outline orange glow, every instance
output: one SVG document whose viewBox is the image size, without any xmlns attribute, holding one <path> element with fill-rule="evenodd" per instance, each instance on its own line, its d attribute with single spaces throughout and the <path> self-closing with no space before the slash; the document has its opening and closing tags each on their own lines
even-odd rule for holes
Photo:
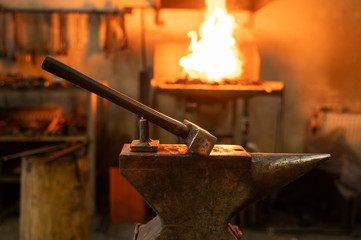
<svg viewBox="0 0 361 240">
<path fill-rule="evenodd" d="M 234 18 L 232 15 L 228 14 L 225 4 L 225 0 L 206 0 L 206 7 L 205 20 L 200 27 L 199 31 L 199 35 L 194 31 L 189 31 L 188 36 L 192 39 L 189 47 L 190 53 L 179 60 L 179 64 L 183 67 L 188 79 L 199 79 L 209 81 L 214 81 L 219 82 L 224 79 L 230 80 L 233 79 L 239 79 L 243 72 L 242 68 L 243 64 L 240 60 L 240 54 L 236 44 L 236 42 L 232 35 L 236 26 Z"/>
</svg>

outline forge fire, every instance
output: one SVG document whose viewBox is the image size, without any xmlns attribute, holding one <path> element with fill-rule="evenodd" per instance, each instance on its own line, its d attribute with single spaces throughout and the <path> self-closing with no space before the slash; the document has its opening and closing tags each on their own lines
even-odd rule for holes
<svg viewBox="0 0 361 240">
<path fill-rule="evenodd" d="M 253 33 L 252 22 L 252 12 L 248 11 L 229 11 L 229 5 L 226 0 L 204 0 L 205 9 L 199 12 L 200 22 L 195 24 L 186 21 L 181 25 L 186 31 L 182 33 L 182 37 L 176 40 L 165 40 L 155 44 L 153 59 L 154 61 L 154 74 L 151 83 L 153 87 L 167 88 L 168 86 L 172 88 L 171 84 L 185 85 L 201 85 L 208 86 L 229 85 L 233 86 L 246 85 L 258 85 L 260 78 L 260 57 Z"/>
<path fill-rule="evenodd" d="M 225 79 L 232 81 L 240 79 L 243 71 L 243 63 L 240 59 L 241 55 L 237 46 L 235 38 L 233 36 L 233 32 L 236 27 L 235 18 L 227 12 L 225 0 L 206 0 L 205 20 L 201 25 L 199 29 L 199 35 L 193 30 L 188 33 L 188 35 L 191 39 L 189 47 L 190 53 L 180 59 L 179 63 L 182 67 L 184 71 L 184 79 L 194 80 L 196 79 L 205 82 L 219 82 Z"/>
</svg>

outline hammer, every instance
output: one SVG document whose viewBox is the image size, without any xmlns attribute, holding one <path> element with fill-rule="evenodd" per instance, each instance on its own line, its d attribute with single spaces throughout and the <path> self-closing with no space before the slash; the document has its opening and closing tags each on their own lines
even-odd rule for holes
<svg viewBox="0 0 361 240">
<path fill-rule="evenodd" d="M 188 146 L 189 152 L 206 156 L 208 156 L 212 150 L 217 140 L 217 138 L 205 130 L 193 123 L 185 119 L 183 123 L 157 111 L 121 93 L 98 82 L 57 60 L 51 57 L 47 56 L 42 65 L 43 69 L 57 76 L 67 80 L 104 98 L 132 112 L 145 118 L 166 130 L 180 137 L 184 143 Z"/>
</svg>

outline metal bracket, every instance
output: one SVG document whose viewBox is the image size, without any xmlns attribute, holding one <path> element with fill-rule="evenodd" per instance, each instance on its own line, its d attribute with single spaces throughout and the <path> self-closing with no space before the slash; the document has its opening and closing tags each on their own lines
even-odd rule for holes
<svg viewBox="0 0 361 240">
<path fill-rule="evenodd" d="M 130 151 L 133 152 L 157 152 L 159 143 L 159 140 L 151 140 L 149 137 L 149 127 L 147 119 L 141 118 L 139 121 L 139 140 L 133 140 L 130 146 Z"/>
</svg>

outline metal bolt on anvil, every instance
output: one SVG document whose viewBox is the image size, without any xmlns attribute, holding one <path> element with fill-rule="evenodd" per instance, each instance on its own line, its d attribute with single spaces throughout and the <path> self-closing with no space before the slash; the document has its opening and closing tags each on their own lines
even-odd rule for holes
<svg viewBox="0 0 361 240">
<path fill-rule="evenodd" d="M 151 140 L 149 137 L 149 127 L 148 122 L 146 119 L 142 118 L 139 121 L 139 139 L 133 140 L 130 146 L 130 151 L 135 152 L 157 152 L 159 144 L 159 140 Z"/>
<path fill-rule="evenodd" d="M 60 62 L 47 56 L 43 64 L 44 69 L 95 93 L 157 124 L 167 130 L 183 138 L 186 145 L 180 144 L 159 144 L 157 149 L 151 146 L 147 129 L 147 121 L 140 119 L 140 139 L 130 144 L 125 144 L 121 152 L 119 160 L 120 172 L 141 195 L 157 214 L 155 218 L 145 224 L 137 226 L 134 240 L 228 240 L 241 239 L 241 234 L 236 227 L 230 225 L 229 222 L 233 215 L 250 204 L 293 181 L 317 166 L 329 158 L 329 154 L 248 153 L 240 145 L 215 145 L 216 138 L 203 129 L 194 124 L 187 121 L 181 123 L 95 81 Z"/>
</svg>

